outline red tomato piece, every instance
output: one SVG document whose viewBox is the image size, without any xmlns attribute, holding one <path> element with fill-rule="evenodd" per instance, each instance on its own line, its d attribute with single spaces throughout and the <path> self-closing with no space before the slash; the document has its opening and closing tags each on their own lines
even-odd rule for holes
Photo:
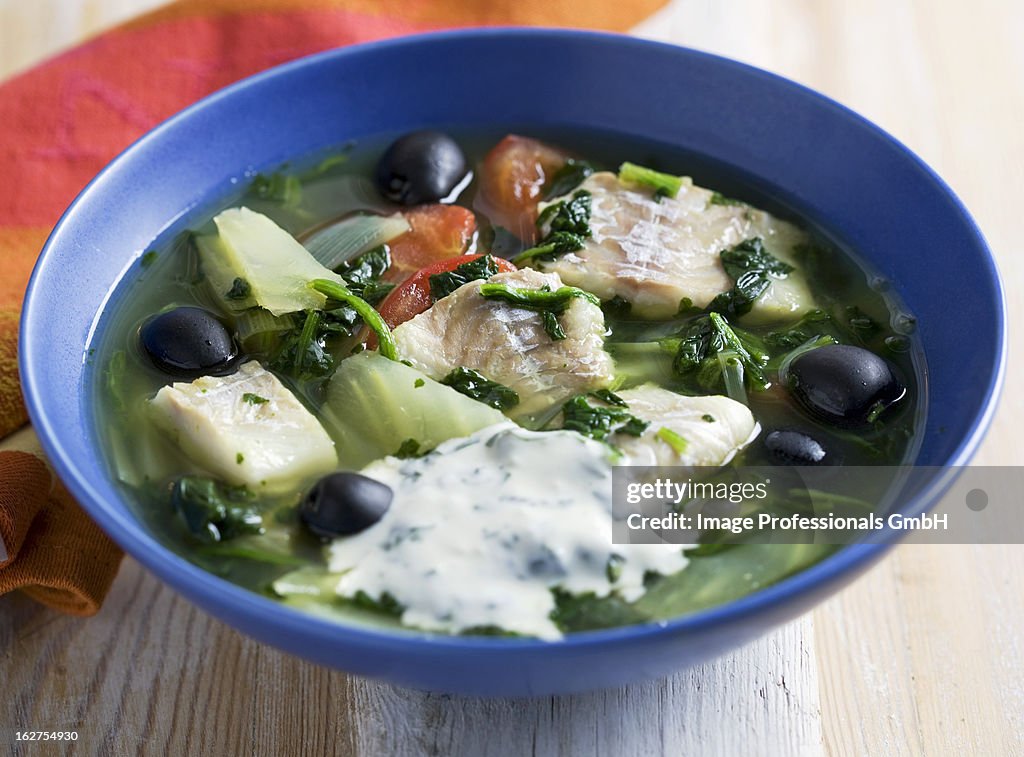
<svg viewBox="0 0 1024 757">
<path fill-rule="evenodd" d="M 389 293 L 377 309 L 389 327 L 393 328 L 428 309 L 433 304 L 430 288 L 430 276 L 452 270 L 458 266 L 481 257 L 483 255 L 462 255 L 443 260 L 422 268 Z M 510 262 L 500 258 L 494 258 L 500 272 L 514 271 L 518 269 Z M 376 337 L 371 334 L 368 340 L 368 347 L 376 347 Z"/>
<path fill-rule="evenodd" d="M 477 201 L 481 211 L 487 215 L 495 226 L 502 226 L 527 243 L 535 242 L 537 211 L 545 183 L 572 156 L 568 152 L 533 139 L 509 134 L 486 155 L 481 168 L 480 185 Z"/>
<path fill-rule="evenodd" d="M 411 226 L 410 230 L 389 242 L 391 266 L 381 279 L 388 282 L 399 284 L 421 269 L 433 263 L 466 253 L 477 230 L 475 216 L 472 211 L 459 206 L 435 204 L 413 208 L 403 214 Z"/>
</svg>

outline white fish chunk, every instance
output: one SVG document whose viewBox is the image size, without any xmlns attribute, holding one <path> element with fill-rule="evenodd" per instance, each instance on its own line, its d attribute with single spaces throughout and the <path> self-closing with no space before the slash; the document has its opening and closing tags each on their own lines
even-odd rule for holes
<svg viewBox="0 0 1024 757">
<path fill-rule="evenodd" d="M 515 390 L 521 401 L 510 413 L 518 417 L 541 411 L 578 394 L 609 386 L 614 378 L 614 363 L 604 348 L 605 325 L 601 308 L 578 297 L 558 319 L 567 336 L 564 340 L 552 340 L 545 330 L 539 314 L 501 301 L 484 299 L 479 293 L 481 282 L 473 280 L 394 330 L 398 355 L 432 378 L 440 380 L 456 367 L 466 367 Z M 489 280 L 517 287 L 535 289 L 547 285 L 554 291 L 563 285 L 559 275 L 525 269 L 495 275 Z"/>
<path fill-rule="evenodd" d="M 223 377 L 205 376 L 190 383 L 178 382 L 160 389 L 149 405 L 156 422 L 176 439 L 186 454 L 197 464 L 227 482 L 266 491 L 301 485 L 306 479 L 334 470 L 338 465 L 334 444 L 318 421 L 278 379 L 254 360 L 241 365 L 235 374 Z"/>
<path fill-rule="evenodd" d="M 631 414 L 651 423 L 640 438 L 621 433 L 615 436 L 614 443 L 624 454 L 631 465 L 696 466 L 717 466 L 725 464 L 756 437 L 760 429 L 749 409 L 744 405 L 725 396 L 686 396 L 649 384 L 616 393 L 628 404 Z M 657 435 L 663 427 L 685 439 L 685 447 L 681 452 Z"/>
<path fill-rule="evenodd" d="M 592 175 L 579 187 L 592 193 L 591 235 L 582 250 L 537 265 L 543 270 L 558 273 L 564 282 L 585 289 L 605 300 L 618 296 L 632 303 L 632 312 L 641 317 L 660 319 L 676 315 L 682 298 L 688 298 L 698 307 L 704 308 L 717 294 L 729 290 L 734 283 L 721 265 L 720 252 L 750 238 L 761 237 L 767 251 L 780 260 L 794 265 L 793 246 L 807 240 L 805 234 L 793 225 L 744 204 L 726 205 L 711 203 L 714 193 L 686 181 L 676 197 L 655 202 L 651 190 L 620 182 L 615 173 L 601 172 Z M 784 277 L 772 276 L 771 286 L 755 302 L 748 318 L 753 321 L 780 319 L 813 307 L 813 298 L 799 269 Z"/>
</svg>

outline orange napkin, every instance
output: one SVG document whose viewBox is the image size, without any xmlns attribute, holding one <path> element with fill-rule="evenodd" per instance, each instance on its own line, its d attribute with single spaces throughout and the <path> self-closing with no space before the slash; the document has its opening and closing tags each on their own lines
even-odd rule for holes
<svg viewBox="0 0 1024 757">
<path fill-rule="evenodd" d="M 296 57 L 347 44 L 441 28 L 495 24 L 560 26 L 625 31 L 667 2 L 654 0 L 180 0 L 92 40 L 0 86 L 0 164 L 5 168 L 0 187 L 0 437 L 9 437 L 0 442 L 0 594 L 17 589 L 56 609 L 86 616 L 98 610 L 120 565 L 121 551 L 89 519 L 50 472 L 29 429 L 9 436 L 28 422 L 17 378 L 16 355 L 17 323 L 24 289 L 40 248 L 60 214 L 90 178 L 127 145 L 157 123 L 206 94 L 247 75 Z"/>
</svg>

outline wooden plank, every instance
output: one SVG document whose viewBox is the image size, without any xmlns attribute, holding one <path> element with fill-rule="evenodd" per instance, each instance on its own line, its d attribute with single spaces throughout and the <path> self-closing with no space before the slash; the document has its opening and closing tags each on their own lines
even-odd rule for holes
<svg viewBox="0 0 1024 757">
<path fill-rule="evenodd" d="M 469 755 L 539 754 L 638 755 L 666 754 L 816 755 L 822 754 L 818 690 L 811 624 L 804 618 L 730 656 L 666 678 L 634 686 L 573 696 L 524 699 L 484 699 L 433 695 L 363 680 L 354 680 L 352 691 L 359 754 L 415 755 L 420 754 Z"/>
<path fill-rule="evenodd" d="M 0 648 L 2 656 L 4 698 L 0 708 L 0 743 L 7 744 L 14 730 L 78 730 L 80 747 L 89 754 L 120 755 L 230 754 L 351 753 L 354 733 L 349 720 L 350 682 L 346 675 L 311 665 L 248 639 L 190 605 L 131 560 L 126 560 L 102 612 L 92 620 L 62 616 L 17 595 L 0 598 Z M 19 752 L 34 755 L 34 744 Z"/>
<path fill-rule="evenodd" d="M 0 0 L 0 79 L 5 78 L 71 46 L 113 25 L 164 4 L 167 0 L 30 0 Z"/>
<path fill-rule="evenodd" d="M 536 753 L 631 755 L 713 753 L 775 756 L 821 754 L 821 732 L 813 638 L 809 619 L 800 620 L 728 657 L 665 679 L 630 687 L 575 696 L 516 700 L 456 697 L 418 692 L 327 670 L 253 642 L 189 605 L 131 560 L 127 560 L 101 613 L 88 621 L 59 615 L 18 596 L 0 597 L 0 633 L 6 697 L 0 708 L 0 728 L 80 731 L 80 747 L 103 754 L 286 754 L 301 746 L 306 753 L 498 755 Z"/>
<path fill-rule="evenodd" d="M 1024 754 L 1024 656 L 1019 628 L 1024 627 L 1024 555 L 1019 547 L 907 547 L 809 616 L 725 659 L 657 682 L 582 696 L 528 700 L 479 700 L 423 694 L 329 672 L 249 641 L 185 603 L 128 560 L 102 613 L 92 620 L 66 619 L 18 597 L 0 598 L 0 656 L 5 697 L 0 710 L 0 728 L 79 728 L 85 752 L 111 754 L 248 753 L 475 754 L 535 753 L 678 754 L 975 754 Z M 641 34 L 715 51 L 777 71 L 823 91 L 879 122 L 940 170 L 975 214 L 998 254 L 1007 281 L 1024 282 L 1024 260 L 1016 253 L 1024 155 L 1024 5 L 991 0 L 937 5 L 906 0 L 842 3 L 684 0 L 642 25 Z M 8 74 L 158 0 L 0 0 L 0 77 Z M 990 464 L 1019 464 L 1015 430 L 1024 424 L 1024 402 L 1008 395 L 980 459 Z M 1024 316 L 1024 287 L 1008 291 L 1012 318 Z M 1021 376 L 1023 349 L 1011 349 L 1011 375 Z"/>
<path fill-rule="evenodd" d="M 1024 666 L 1020 637 L 1020 609 L 1015 600 L 1024 593 L 1024 558 L 1018 545 L 907 545 L 859 582 L 814 612 L 826 744 L 830 754 L 1020 754 L 1024 748 L 1024 691 L 1019 678 Z"/>
<path fill-rule="evenodd" d="M 1024 261 L 1018 253 L 1016 224 L 1024 183 L 1024 89 L 1021 85 L 1024 6 L 991 0 L 963 4 L 878 0 L 849 4 L 781 0 L 770 4 L 744 2 L 712 7 L 705 3 L 679 4 L 646 26 L 651 35 L 743 59 L 799 80 L 847 104 L 886 128 L 936 168 L 961 196 L 990 240 L 1006 281 L 1012 323 L 1024 316 Z M 825 741 L 829 754 L 1024 754 L 1024 670 L 1019 629 L 1024 626 L 1022 552 L 1020 546 L 904 546 L 867 576 L 813 613 Z M 992 465 L 1020 465 L 1015 429 L 1024 424 L 1024 402 L 1012 394 L 1006 397 L 977 463 Z M 1019 378 L 1024 370 L 1020 337 L 1014 337 L 1009 374 Z"/>
</svg>

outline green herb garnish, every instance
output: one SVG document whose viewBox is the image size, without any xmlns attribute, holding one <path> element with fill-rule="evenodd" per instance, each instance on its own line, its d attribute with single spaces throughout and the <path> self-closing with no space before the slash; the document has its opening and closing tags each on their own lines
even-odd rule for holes
<svg viewBox="0 0 1024 757">
<path fill-rule="evenodd" d="M 256 394 L 247 392 L 243 394 L 242 400 L 248 404 L 255 405 L 263 404 L 269 402 L 268 399 Z"/>
<path fill-rule="evenodd" d="M 559 341 L 564 340 L 567 336 L 558 319 L 556 314 L 549 310 L 544 310 L 539 313 L 544 330 L 553 341 Z"/>
<path fill-rule="evenodd" d="M 666 427 L 661 427 L 656 433 L 657 437 L 666 443 L 680 456 L 684 453 L 688 446 L 688 441 L 683 437 L 674 431 Z"/>
<path fill-rule="evenodd" d="M 551 618 L 562 630 L 567 632 L 616 627 L 649 621 L 651 617 L 635 607 L 635 603 L 628 602 L 616 593 L 597 598 L 592 591 L 581 594 L 569 592 L 557 587 L 552 589 L 555 600 L 555 608 L 551 614 Z"/>
</svg>

